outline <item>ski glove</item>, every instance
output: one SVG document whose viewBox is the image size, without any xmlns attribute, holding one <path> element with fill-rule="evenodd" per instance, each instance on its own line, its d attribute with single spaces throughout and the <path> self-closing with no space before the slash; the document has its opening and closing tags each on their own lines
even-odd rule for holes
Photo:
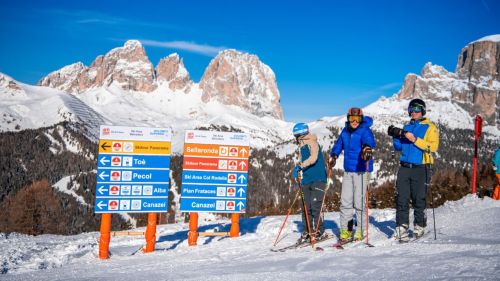
<svg viewBox="0 0 500 281">
<path fill-rule="evenodd" d="M 332 169 L 336 164 L 336 161 L 337 157 L 338 156 L 334 155 L 330 157 L 328 163 L 328 169 Z"/>
<path fill-rule="evenodd" d="M 372 155 L 373 151 L 372 151 L 371 147 L 365 144 L 363 146 L 361 158 L 365 161 L 372 159 Z"/>
</svg>

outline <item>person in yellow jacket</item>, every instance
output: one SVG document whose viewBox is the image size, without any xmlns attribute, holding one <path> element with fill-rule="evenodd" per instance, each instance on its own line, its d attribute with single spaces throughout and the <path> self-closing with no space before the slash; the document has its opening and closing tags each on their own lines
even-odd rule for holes
<svg viewBox="0 0 500 281">
<path fill-rule="evenodd" d="M 420 99 L 414 99 L 410 101 L 408 108 L 408 113 L 411 118 L 410 122 L 401 129 L 393 126 L 389 126 L 388 134 L 393 137 L 393 145 L 396 151 L 402 151 L 396 184 L 396 229 L 395 238 L 402 242 L 409 241 L 408 231 L 409 227 L 409 202 L 411 198 L 414 209 L 414 228 L 413 233 L 414 237 L 419 237 L 423 235 L 426 225 L 426 217 L 425 213 L 426 203 L 426 197 L 429 185 L 430 176 L 430 166 L 433 164 L 434 160 L 431 154 L 437 151 L 439 142 L 439 133 L 435 124 L 428 119 L 423 117 L 426 112 L 426 105 L 424 101 Z"/>
</svg>

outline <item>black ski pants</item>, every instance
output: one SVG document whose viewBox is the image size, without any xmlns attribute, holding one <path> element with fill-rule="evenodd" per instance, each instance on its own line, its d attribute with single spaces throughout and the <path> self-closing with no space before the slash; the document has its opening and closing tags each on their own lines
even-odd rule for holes
<svg viewBox="0 0 500 281">
<path fill-rule="evenodd" d="M 324 232 L 323 218 L 319 219 L 319 224 L 318 219 L 320 216 L 321 207 L 323 198 L 325 193 L 325 183 L 318 181 L 306 185 L 302 185 L 303 199 L 307 207 L 302 209 L 307 212 L 311 234 L 314 235 L 316 229 L 316 225 L 318 225 L 318 235 Z M 308 232 L 307 223 L 305 212 L 303 212 L 302 217 L 303 224 L 304 228 L 303 232 Z"/>
<path fill-rule="evenodd" d="M 427 189 L 427 178 L 428 174 L 425 165 L 413 166 L 404 166 L 402 165 L 398 172 L 396 184 L 396 222 L 397 226 L 404 224 L 409 225 L 409 204 L 411 198 L 414 210 L 414 225 L 426 226 L 426 217 L 425 213 Z"/>
</svg>

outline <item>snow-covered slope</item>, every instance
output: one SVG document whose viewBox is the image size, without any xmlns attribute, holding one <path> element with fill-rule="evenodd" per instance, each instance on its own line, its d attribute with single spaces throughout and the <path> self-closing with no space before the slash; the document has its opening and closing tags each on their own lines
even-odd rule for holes
<svg viewBox="0 0 500 281">
<path fill-rule="evenodd" d="M 188 247 L 187 240 L 188 223 L 158 226 L 156 249 L 155 253 L 145 254 L 138 250 L 145 244 L 144 237 L 112 237 L 110 245 L 111 259 L 104 261 L 97 259 L 99 232 L 88 233 L 72 236 L 44 235 L 34 237 L 20 234 L 0 235 L 0 271 L 2 280 L 308 280 L 486 280 L 497 280 L 500 273 L 498 262 L 500 258 L 500 225 L 494 218 L 500 217 L 500 202 L 488 198 L 479 199 L 471 195 L 455 202 L 449 202 L 435 210 L 437 237 L 434 241 L 432 210 L 427 210 L 429 219 L 428 233 L 416 243 L 400 244 L 391 239 L 394 232 L 394 209 L 370 210 L 370 243 L 375 244 L 374 248 L 352 248 L 341 251 L 328 246 L 334 242 L 323 243 L 324 252 L 313 252 L 309 247 L 283 253 L 270 251 L 284 216 L 246 218 L 240 221 L 241 234 L 240 238 L 200 237 L 196 247 Z M 277 246 L 283 246 L 294 242 L 301 232 L 299 215 L 292 215 L 289 219 Z M 230 222 L 226 219 L 200 220 L 200 231 L 226 231 Z M 326 213 L 325 220 L 327 232 L 338 234 L 339 213 Z"/>
</svg>

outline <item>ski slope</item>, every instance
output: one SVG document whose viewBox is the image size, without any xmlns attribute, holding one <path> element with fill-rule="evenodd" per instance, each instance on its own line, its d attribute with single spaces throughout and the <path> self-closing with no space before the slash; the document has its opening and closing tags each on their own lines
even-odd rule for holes
<svg viewBox="0 0 500 281">
<path fill-rule="evenodd" d="M 428 233 L 418 241 L 408 244 L 399 244 L 393 240 L 395 211 L 391 209 L 370 210 L 370 243 L 375 244 L 374 248 L 352 248 L 341 251 L 328 246 L 334 241 L 322 243 L 325 252 L 312 251 L 310 247 L 284 252 L 270 252 L 271 248 L 284 216 L 257 217 L 240 219 L 241 234 L 240 238 L 210 237 L 199 237 L 197 247 L 188 247 L 187 240 L 188 223 L 158 226 L 156 249 L 155 253 L 145 254 L 138 250 L 144 245 L 144 238 L 128 237 L 112 237 L 110 246 L 111 258 L 105 261 L 97 259 L 99 232 L 88 233 L 72 236 L 44 235 L 35 237 L 17 234 L 0 234 L 0 279 L 5 280 L 271 280 L 475 280 L 497 280 L 500 275 L 500 202 L 488 198 L 480 199 L 470 195 L 456 202 L 449 202 L 435 210 L 437 237 L 434 241 L 432 210 L 427 210 L 429 221 Z M 301 230 L 299 215 L 292 215 L 289 219 L 278 245 L 282 246 L 294 242 Z M 200 231 L 226 231 L 230 225 L 228 220 L 205 215 L 200 220 Z M 327 231 L 338 234 L 338 212 L 326 213 L 325 220 Z"/>
</svg>

